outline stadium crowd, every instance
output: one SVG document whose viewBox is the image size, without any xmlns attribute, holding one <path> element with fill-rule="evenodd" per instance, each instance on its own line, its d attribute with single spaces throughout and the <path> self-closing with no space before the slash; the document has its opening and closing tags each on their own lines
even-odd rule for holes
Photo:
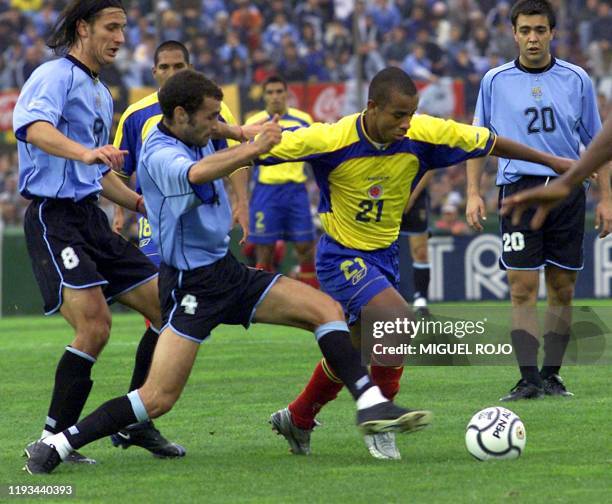
<svg viewBox="0 0 612 504">
<path fill-rule="evenodd" d="M 234 83 L 245 87 L 262 82 L 272 74 L 280 74 L 289 82 L 340 82 L 354 79 L 359 64 L 366 80 L 387 65 L 399 66 L 415 79 L 432 83 L 446 77 L 463 79 L 465 86 L 466 109 L 470 115 L 474 108 L 480 80 L 487 70 L 517 56 L 509 16 L 510 3 L 503 0 L 135 0 L 124 0 L 129 13 L 126 41 L 113 65 L 100 76 L 108 85 L 124 89 L 155 85 L 151 72 L 154 48 L 160 40 L 174 39 L 186 42 L 192 55 L 194 67 L 221 84 Z M 554 54 L 586 68 L 599 91 L 601 118 L 610 114 L 612 95 L 612 5 L 610 0 L 556 0 L 552 3 L 562 12 L 553 49 Z M 45 34 L 55 21 L 66 2 L 62 0 L 0 0 L 0 90 L 20 88 L 35 68 L 53 56 L 45 45 Z M 0 155 L 0 216 L 7 225 L 20 225 L 26 204 L 17 191 L 17 162 L 14 152 L 5 149 Z M 433 211 L 439 213 L 445 205 L 448 215 L 454 206 L 462 217 L 466 171 L 460 166 L 438 173 L 431 189 Z M 487 191 L 489 211 L 495 212 L 497 197 L 492 170 L 486 174 L 483 186 Z"/>
</svg>

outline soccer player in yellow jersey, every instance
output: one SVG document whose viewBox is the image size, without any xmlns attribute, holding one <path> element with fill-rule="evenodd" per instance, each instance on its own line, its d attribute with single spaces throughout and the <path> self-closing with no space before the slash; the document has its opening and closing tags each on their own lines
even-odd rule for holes
<svg viewBox="0 0 612 504">
<path fill-rule="evenodd" d="M 294 242 L 299 264 L 298 279 L 314 287 L 318 287 L 314 264 L 314 232 L 309 200 L 305 185 L 306 178 L 303 161 L 272 166 L 263 166 L 255 164 L 253 173 L 254 185 L 249 206 L 250 212 L 250 222 L 249 241 L 255 244 L 256 262 L 257 267 L 269 271 L 273 270 L 275 245 L 278 240 L 282 240 Z M 313 121 L 309 114 L 287 106 L 287 83 L 278 76 L 271 76 L 262 85 L 265 110 L 255 114 L 248 119 L 246 125 L 270 119 L 277 114 L 280 118 L 279 123 L 285 129 L 295 129 L 309 126 Z"/>
<path fill-rule="evenodd" d="M 417 89 L 408 75 L 398 68 L 387 68 L 378 73 L 370 83 L 367 110 L 343 118 L 335 124 L 314 124 L 309 127 L 283 132 L 282 142 L 258 160 L 262 165 L 282 163 L 288 160 L 301 160 L 310 162 L 321 193 L 319 211 L 324 231 L 317 248 L 316 267 L 321 289 L 342 304 L 356 341 L 360 335 L 360 316 L 362 307 L 379 308 L 403 318 L 411 315 L 409 306 L 398 292 L 398 249 L 397 242 L 402 214 L 412 189 L 428 170 L 450 166 L 470 158 L 490 154 L 545 164 L 558 171 L 568 169 L 570 161 L 537 151 L 502 137 L 497 137 L 490 130 L 423 115 L 415 115 L 418 103 Z M 310 453 L 310 435 L 315 423 L 315 417 L 323 405 L 335 398 L 343 385 L 324 359 L 318 364 L 308 385 L 288 407 L 273 414 L 271 418 L 272 427 L 287 439 L 294 454 Z M 374 380 L 389 399 L 397 395 L 402 368 L 371 365 L 371 372 Z M 400 459 L 393 434 L 385 433 L 365 437 L 370 454 L 377 458 Z"/>
</svg>

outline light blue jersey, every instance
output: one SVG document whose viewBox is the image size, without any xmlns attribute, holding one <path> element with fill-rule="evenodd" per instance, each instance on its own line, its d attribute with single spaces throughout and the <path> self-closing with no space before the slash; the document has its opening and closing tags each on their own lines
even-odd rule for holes
<svg viewBox="0 0 612 504">
<path fill-rule="evenodd" d="M 232 224 L 231 208 L 222 180 L 199 185 L 191 184 L 188 178 L 189 169 L 197 162 L 215 152 L 211 141 L 204 147 L 188 146 L 175 136 L 160 122 L 146 138 L 143 144 L 137 170 L 137 174 L 145 201 L 148 217 L 152 230 L 154 242 L 159 245 L 159 252 L 163 262 L 178 269 L 189 270 L 211 264 L 225 256 L 229 245 L 229 234 Z"/>
<path fill-rule="evenodd" d="M 522 67 L 517 60 L 490 70 L 482 79 L 474 117 L 474 125 L 487 127 L 497 134 L 525 144 L 533 148 L 559 156 L 579 159 L 581 144 L 587 146 L 601 128 L 601 123 L 598 111 L 595 91 L 591 80 L 582 68 L 554 57 L 546 69 L 535 71 Z M 558 176 L 553 170 L 545 166 L 521 161 L 500 158 L 498 163 L 497 186 L 515 182 L 522 176 Z"/>
<path fill-rule="evenodd" d="M 100 180 L 109 169 L 103 164 L 89 165 L 76 161 L 50 155 L 26 141 L 27 129 L 33 122 L 44 121 L 50 123 L 67 137 L 90 149 L 108 145 L 113 113 L 113 104 L 110 92 L 91 70 L 70 55 L 41 65 L 32 74 L 23 87 L 13 113 L 13 129 L 18 140 L 19 172 L 19 191 L 25 197 L 67 198 L 78 202 L 90 195 L 97 195 L 102 189 Z"/>
</svg>

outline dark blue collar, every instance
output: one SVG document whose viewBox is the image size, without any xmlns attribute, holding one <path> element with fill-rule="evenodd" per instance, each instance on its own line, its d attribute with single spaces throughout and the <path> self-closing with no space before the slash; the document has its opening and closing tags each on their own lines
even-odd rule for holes
<svg viewBox="0 0 612 504">
<path fill-rule="evenodd" d="M 179 141 L 188 147 L 193 149 L 194 148 L 198 148 L 198 146 L 186 142 L 173 133 L 164 123 L 162 118 L 158 124 L 158 128 L 162 133 L 175 139 Z"/>
<path fill-rule="evenodd" d="M 73 56 L 69 54 L 68 53 L 65 57 L 65 58 L 72 62 L 74 65 L 78 67 L 94 80 L 98 80 L 100 75 L 92 70 L 79 60 Z"/>
<path fill-rule="evenodd" d="M 546 66 L 539 68 L 530 68 L 523 66 L 520 62 L 518 57 L 514 62 L 516 67 L 520 70 L 526 73 L 544 73 L 550 69 L 554 66 L 556 62 L 555 58 L 552 55 L 550 62 Z"/>
</svg>

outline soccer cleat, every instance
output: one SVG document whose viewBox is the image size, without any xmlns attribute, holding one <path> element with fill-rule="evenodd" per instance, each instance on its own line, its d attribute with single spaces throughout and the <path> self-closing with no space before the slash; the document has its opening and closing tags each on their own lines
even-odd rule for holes
<svg viewBox="0 0 612 504">
<path fill-rule="evenodd" d="M 543 387 L 529 382 L 524 379 L 520 379 L 517 383 L 511 390 L 509 394 L 501 398 L 500 401 L 504 402 L 525 399 L 537 399 L 544 396 L 544 391 Z"/>
<path fill-rule="evenodd" d="M 413 309 L 415 315 L 419 318 L 430 318 L 431 314 L 428 308 L 427 299 L 423 297 L 420 297 L 414 300 L 412 309 Z"/>
<path fill-rule="evenodd" d="M 396 445 L 395 434 L 394 432 L 382 432 L 384 433 L 372 434 L 368 434 L 364 436 L 364 439 L 366 446 L 373 457 L 378 459 L 393 460 L 401 460 L 401 455 Z"/>
<path fill-rule="evenodd" d="M 430 318 L 431 316 L 431 312 L 430 312 L 428 307 L 426 306 L 424 307 L 416 308 L 414 312 L 417 317 L 420 318 Z"/>
<path fill-rule="evenodd" d="M 272 414 L 269 421 L 272 426 L 272 429 L 285 438 L 289 444 L 291 453 L 298 455 L 310 455 L 310 440 L 311 434 L 314 428 L 310 429 L 302 429 L 294 425 L 291 417 L 291 413 L 287 407 Z M 315 419 L 315 427 L 321 425 Z"/>
<path fill-rule="evenodd" d="M 89 457 L 85 456 L 80 453 L 76 451 L 73 451 L 62 461 L 66 463 L 85 464 L 96 464 L 96 460 Z"/>
<path fill-rule="evenodd" d="M 73 451 L 62 461 L 68 463 L 92 464 L 96 464 L 96 460 L 89 457 L 85 456 L 80 453 L 76 451 Z M 33 441 L 27 445 L 24 449 L 24 457 L 30 457 L 30 449 L 39 441 Z"/>
<path fill-rule="evenodd" d="M 26 452 L 28 459 L 23 469 L 30 474 L 47 474 L 52 472 L 61 462 L 61 458 L 53 445 L 48 445 L 41 441 L 38 441 L 27 445 Z"/>
<path fill-rule="evenodd" d="M 543 388 L 546 395 L 571 397 L 575 395 L 572 392 L 568 391 L 566 387 L 562 378 L 558 374 L 554 374 L 544 379 L 543 380 Z"/>
<path fill-rule="evenodd" d="M 357 413 L 357 425 L 364 435 L 381 433 L 386 432 L 414 432 L 423 429 L 431 423 L 433 416 L 432 412 L 427 410 L 413 410 L 400 407 L 390 401 L 386 401 L 367 408 L 358 410 Z"/>
<path fill-rule="evenodd" d="M 185 456 L 186 452 L 184 447 L 175 443 L 168 441 L 155 427 L 152 421 L 149 421 L 131 425 L 115 434 L 111 436 L 112 445 L 126 449 L 132 446 L 139 446 L 151 452 L 155 457 L 162 458 L 176 458 Z"/>
</svg>

